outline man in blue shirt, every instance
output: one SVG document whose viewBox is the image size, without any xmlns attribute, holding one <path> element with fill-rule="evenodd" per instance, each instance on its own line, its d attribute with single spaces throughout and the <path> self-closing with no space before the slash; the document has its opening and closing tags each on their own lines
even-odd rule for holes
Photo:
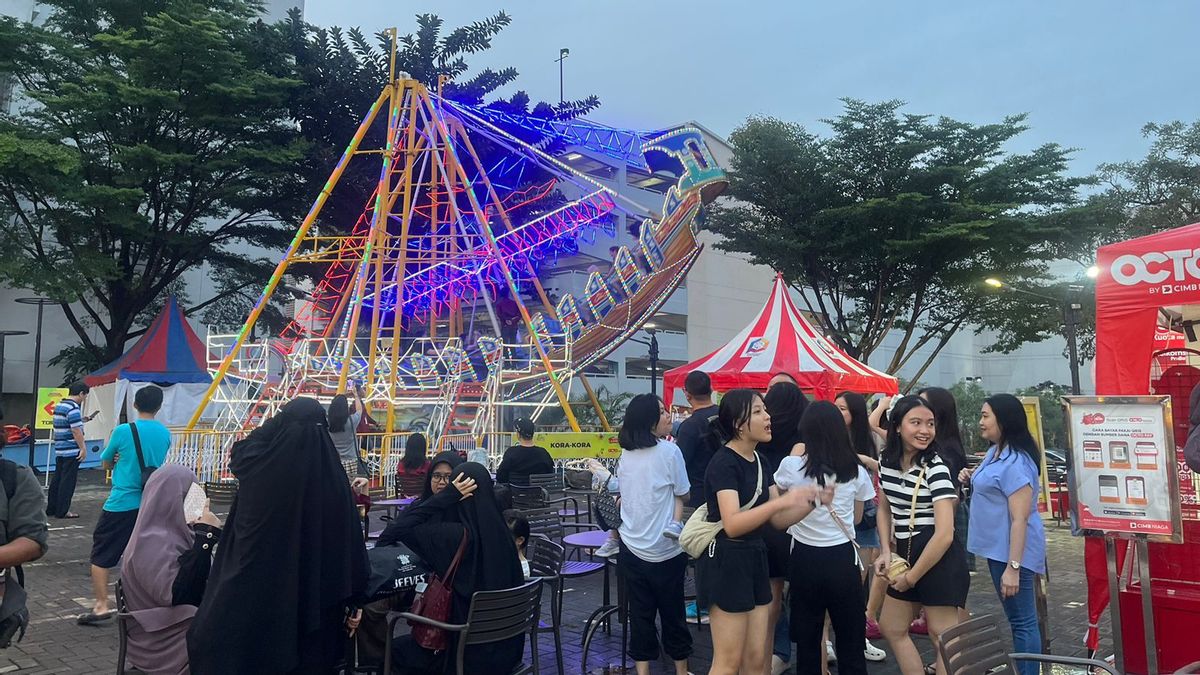
<svg viewBox="0 0 1200 675">
<path fill-rule="evenodd" d="M 93 535 L 93 546 L 91 554 L 91 576 L 95 603 L 91 612 L 77 617 L 80 625 L 96 624 L 112 618 L 108 595 L 108 571 L 118 565 L 136 522 L 142 496 L 142 464 L 138 459 L 137 444 L 140 444 L 144 466 L 159 467 L 164 463 L 171 441 L 169 430 L 154 418 L 163 403 L 163 393 L 159 386 L 149 385 L 137 391 L 134 402 L 137 418 L 132 422 L 115 428 L 101 457 L 104 468 L 112 468 L 112 490 L 104 505 Z"/>
<path fill-rule="evenodd" d="M 90 388 L 83 381 L 77 381 L 68 386 L 68 396 L 57 404 L 53 412 L 53 431 L 52 444 L 56 459 L 55 470 L 49 487 L 47 516 L 59 518 L 79 518 L 77 514 L 69 512 L 75 489 L 79 466 L 87 454 L 83 432 L 84 423 L 95 416 L 83 417 L 82 409 Z"/>
</svg>

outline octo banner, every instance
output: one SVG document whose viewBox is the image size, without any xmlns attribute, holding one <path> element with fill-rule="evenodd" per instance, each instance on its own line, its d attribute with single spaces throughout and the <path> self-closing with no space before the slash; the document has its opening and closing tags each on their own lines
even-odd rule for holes
<svg viewBox="0 0 1200 675">
<path fill-rule="evenodd" d="M 616 432 L 547 432 L 534 434 L 534 443 L 547 449 L 553 459 L 582 459 L 586 458 L 607 459 L 614 459 L 619 457 L 621 451 Z"/>
</svg>

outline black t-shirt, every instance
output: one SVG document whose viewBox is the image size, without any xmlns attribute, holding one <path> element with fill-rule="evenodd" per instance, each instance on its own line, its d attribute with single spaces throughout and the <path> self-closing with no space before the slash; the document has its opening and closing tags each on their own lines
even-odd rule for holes
<svg viewBox="0 0 1200 675">
<path fill-rule="evenodd" d="M 760 455 L 755 462 L 749 462 L 728 446 L 724 446 L 715 453 L 708 465 L 704 481 L 706 502 L 708 506 L 708 520 L 713 523 L 721 519 L 717 496 L 718 491 L 737 489 L 739 507 L 747 503 L 754 494 L 760 465 L 762 463 L 762 475 L 760 495 L 752 506 L 759 506 L 770 499 L 769 488 L 773 483 L 773 477 Z M 740 538 L 762 537 L 762 528 Z"/>
<path fill-rule="evenodd" d="M 688 477 L 694 493 L 700 493 L 703 489 L 707 467 L 714 454 L 721 445 L 715 434 L 709 432 L 710 420 L 718 414 L 718 406 L 712 405 L 696 410 L 680 424 L 675 440 L 680 449 L 684 459 Z"/>
<path fill-rule="evenodd" d="M 530 474 L 549 474 L 555 471 L 553 460 L 546 449 L 539 446 L 526 446 L 516 445 L 508 448 L 505 452 L 496 473 L 496 479 L 497 483 L 526 484 Z"/>
</svg>

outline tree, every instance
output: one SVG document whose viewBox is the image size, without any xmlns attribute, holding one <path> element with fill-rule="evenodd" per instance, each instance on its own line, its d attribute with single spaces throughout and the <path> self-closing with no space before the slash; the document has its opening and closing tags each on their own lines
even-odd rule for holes
<svg viewBox="0 0 1200 675">
<path fill-rule="evenodd" d="M 1100 178 L 1107 187 L 1106 191 L 1095 199 L 1111 210 L 1110 224 L 1117 225 L 1103 230 L 1095 244 L 1100 245 L 1143 235 L 1200 221 L 1200 121 L 1185 124 L 1179 120 L 1163 124 L 1146 124 L 1141 131 L 1153 141 L 1147 156 L 1137 161 L 1102 164 L 1099 168 Z"/>
<path fill-rule="evenodd" d="M 246 0 L 159 0 L 155 2 L 52 0 L 44 27 L 0 19 L 0 72 L 14 77 L 26 99 L 13 114 L 0 119 L 0 225 L 6 254 L 0 264 L 0 280 L 56 299 L 82 344 L 65 355 L 77 370 L 85 371 L 120 355 L 129 339 L 143 332 L 134 328 L 160 307 L 165 294 L 187 270 L 206 263 L 217 290 L 188 309 L 195 312 L 235 293 L 251 293 L 272 267 L 253 247 L 270 250 L 286 245 L 307 191 L 294 170 L 306 148 L 287 112 L 288 97 L 296 87 L 277 32 L 256 20 L 259 4 Z"/>
<path fill-rule="evenodd" d="M 619 429 L 627 407 L 634 394 L 626 392 L 619 393 L 610 391 L 607 387 L 601 385 L 595 388 L 596 396 L 612 429 Z M 603 427 L 598 416 L 588 397 L 577 397 L 571 401 L 572 409 L 581 428 L 599 430 Z M 545 410 L 538 420 L 539 427 L 552 428 L 565 426 L 565 414 L 561 408 L 552 407 Z"/>
<path fill-rule="evenodd" d="M 845 98 L 843 114 L 826 122 L 833 132 L 823 139 L 799 125 L 770 118 L 751 118 L 732 135 L 731 202 L 715 210 L 710 224 L 725 239 L 718 247 L 748 254 L 754 262 L 769 265 L 783 273 L 831 338 L 852 355 L 868 361 L 889 335 L 899 335 L 899 344 L 884 369 L 894 373 L 912 364 L 918 380 L 951 338 L 965 326 L 1009 332 L 1029 327 L 1028 304 L 1018 296 L 989 294 L 981 282 L 994 273 L 1013 283 L 1035 285 L 1046 277 L 1047 264 L 1079 235 L 1064 225 L 1068 213 L 1085 208 L 1076 194 L 1090 179 L 1065 176 L 1070 151 L 1051 143 L 1024 154 L 1007 151 L 1005 145 L 1027 129 L 1022 114 L 984 125 L 902 113 L 899 100 L 873 104 Z"/>
<path fill-rule="evenodd" d="M 979 430 L 980 411 L 985 400 L 989 394 L 977 381 L 958 381 L 948 389 L 954 397 L 957 409 L 960 435 L 964 448 L 968 454 L 981 454 L 987 450 L 988 443 L 981 438 Z"/>
</svg>

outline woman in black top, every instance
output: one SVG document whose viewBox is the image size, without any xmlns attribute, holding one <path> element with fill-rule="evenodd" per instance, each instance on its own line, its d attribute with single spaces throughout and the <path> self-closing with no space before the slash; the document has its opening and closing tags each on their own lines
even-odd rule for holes
<svg viewBox="0 0 1200 675">
<path fill-rule="evenodd" d="M 511 446 L 505 452 L 496 474 L 496 481 L 503 484 L 528 485 L 529 475 L 553 473 L 555 469 L 553 460 L 546 449 L 534 444 L 533 437 L 536 429 L 534 423 L 529 418 L 520 418 L 515 423 L 515 428 L 518 438 L 518 445 Z"/>
<path fill-rule="evenodd" d="M 771 440 L 771 418 L 760 394 L 747 388 L 729 391 L 722 399 L 716 421 L 717 429 L 727 443 L 710 460 L 705 479 L 705 492 L 709 522 L 722 522 L 723 529 L 699 560 L 698 604 L 709 608 L 713 639 L 713 656 L 710 674 L 760 673 L 765 671 L 772 635 L 769 623 L 769 607 L 772 600 L 763 530 L 773 526 L 781 528 L 807 515 L 820 494 L 815 487 L 793 489 L 781 498 L 772 484 L 772 475 L 756 451 L 757 444 Z"/>
<path fill-rule="evenodd" d="M 466 535 L 466 548 L 453 582 L 453 594 L 449 623 L 466 623 L 471 597 L 476 591 L 514 588 L 525 582 L 514 540 L 494 495 L 492 479 L 485 467 L 477 463 L 467 462 L 454 470 L 450 486 L 400 512 L 394 523 L 398 538 L 432 569 L 444 575 Z M 524 647 L 524 634 L 498 642 L 468 647 L 465 652 L 464 672 L 482 675 L 499 675 L 511 673 L 522 658 Z M 451 643 L 446 650 L 436 653 L 419 646 L 407 635 L 393 643 L 393 654 L 398 674 L 426 675 L 448 671 L 445 655 L 456 653 L 455 634 L 450 633 Z"/>
</svg>

